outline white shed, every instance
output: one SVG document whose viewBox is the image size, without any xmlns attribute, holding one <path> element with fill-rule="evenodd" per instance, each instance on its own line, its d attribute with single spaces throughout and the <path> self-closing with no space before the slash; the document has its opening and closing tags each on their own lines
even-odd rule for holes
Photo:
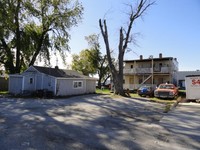
<svg viewBox="0 0 200 150">
<path fill-rule="evenodd" d="M 96 79 L 81 74 L 76 71 L 59 69 L 58 67 L 53 68 L 34 66 L 30 66 L 28 69 L 21 74 L 17 74 L 11 75 L 9 77 L 9 92 L 12 94 L 22 94 L 27 92 L 32 93 L 34 92 L 43 90 L 52 92 L 54 96 L 62 96 L 75 95 L 91 93 L 95 93 L 96 87 Z"/>
</svg>

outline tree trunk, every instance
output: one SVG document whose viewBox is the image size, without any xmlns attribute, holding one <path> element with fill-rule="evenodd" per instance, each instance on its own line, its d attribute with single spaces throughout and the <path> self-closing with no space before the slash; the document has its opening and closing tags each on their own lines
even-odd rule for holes
<svg viewBox="0 0 200 150">
<path fill-rule="evenodd" d="M 125 49 L 124 51 L 123 47 L 123 43 L 124 39 L 123 33 L 123 29 L 121 27 L 120 32 L 119 44 L 118 49 L 119 52 L 118 57 L 118 66 L 119 68 L 118 73 L 116 79 L 117 77 L 117 82 L 119 83 L 116 83 L 117 85 L 116 89 L 119 94 L 123 96 L 126 96 L 123 88 L 123 62 Z"/>
<path fill-rule="evenodd" d="M 99 74 L 97 75 L 99 75 L 98 84 L 98 88 L 101 89 L 101 83 L 102 77 L 100 72 L 99 70 Z"/>
<path fill-rule="evenodd" d="M 39 54 L 41 50 L 43 44 L 44 38 L 46 32 L 43 32 L 43 33 L 40 38 L 37 48 L 32 58 L 30 64 L 29 62 L 29 66 L 35 65 L 34 64 L 35 62 L 37 57 Z"/>
<path fill-rule="evenodd" d="M 13 57 L 12 53 L 10 49 L 6 43 L 4 39 L 1 39 L 2 45 L 6 52 L 7 58 L 6 62 L 4 62 L 5 68 L 7 71 L 8 69 L 10 74 L 14 74 L 15 72 L 15 68 L 13 62 Z"/>
<path fill-rule="evenodd" d="M 119 69 L 122 69 L 118 71 L 122 71 L 122 72 L 119 73 L 116 69 L 112 61 L 110 50 L 108 36 L 106 21 L 104 19 L 103 26 L 101 20 L 101 18 L 99 21 L 99 25 L 101 30 L 101 34 L 102 33 L 106 48 L 107 57 L 109 66 L 113 80 L 114 88 L 114 94 L 118 94 L 124 96 L 125 96 L 125 93 L 123 89 L 123 62 L 123 57 L 120 56 L 120 60 L 118 61 L 120 61 L 122 57 L 122 67 L 120 66 L 119 65 Z"/>
<path fill-rule="evenodd" d="M 113 78 L 114 90 L 114 94 L 121 95 L 122 96 L 126 96 L 123 88 L 123 80 L 121 80 L 121 77 L 120 79 L 119 74 L 114 75 L 112 76 Z"/>
<path fill-rule="evenodd" d="M 103 83 L 104 84 L 105 84 L 109 77 L 110 79 L 111 75 L 108 75 L 105 79 Z"/>
<path fill-rule="evenodd" d="M 20 1 L 18 0 L 17 2 L 17 6 L 15 16 L 16 34 L 15 32 L 16 36 L 16 62 L 15 73 L 20 73 L 21 68 L 20 65 L 20 57 L 21 43 L 20 36 L 19 21 L 19 15 L 18 17 L 19 13 L 20 5 Z"/>
</svg>

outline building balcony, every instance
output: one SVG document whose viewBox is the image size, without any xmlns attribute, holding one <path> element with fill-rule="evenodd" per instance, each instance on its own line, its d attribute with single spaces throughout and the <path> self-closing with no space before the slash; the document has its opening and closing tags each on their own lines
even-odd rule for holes
<svg viewBox="0 0 200 150">
<path fill-rule="evenodd" d="M 124 69 L 124 74 L 127 75 L 142 74 L 152 74 L 152 72 L 155 73 L 170 73 L 170 67 L 154 67 L 153 69 L 151 68 L 136 68 L 128 69 Z"/>
<path fill-rule="evenodd" d="M 124 74 L 151 74 L 152 72 L 152 68 L 134 68 L 130 69 L 124 69 Z"/>
</svg>

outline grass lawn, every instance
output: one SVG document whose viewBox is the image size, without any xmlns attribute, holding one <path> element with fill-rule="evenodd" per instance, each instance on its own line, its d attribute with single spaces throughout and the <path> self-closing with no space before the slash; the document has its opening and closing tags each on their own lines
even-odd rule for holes
<svg viewBox="0 0 200 150">
<path fill-rule="evenodd" d="M 99 94 L 106 94 L 110 95 L 114 93 L 111 93 L 109 89 L 96 89 L 96 93 Z"/>
<path fill-rule="evenodd" d="M 169 104 L 169 105 L 173 104 L 178 101 L 180 101 L 183 97 L 184 99 L 185 91 L 181 91 L 180 94 L 177 99 L 170 100 L 166 99 L 161 99 L 153 97 L 148 97 L 150 98 L 146 97 L 147 98 L 139 96 L 137 93 L 130 93 L 130 96 L 133 98 L 142 98 L 140 99 L 144 98 L 151 101 L 161 103 Z M 111 96 L 115 95 L 109 91 L 111 90 L 108 89 L 106 89 L 100 90 L 102 89 L 96 89 L 96 93 L 99 94 L 113 95 Z"/>
<path fill-rule="evenodd" d="M 8 94 L 8 91 L 0 91 L 0 95 L 4 95 Z"/>
<path fill-rule="evenodd" d="M 140 96 L 136 93 L 130 93 L 130 95 L 132 98 L 143 99 L 145 98 L 147 100 L 158 103 L 161 103 L 165 105 L 165 107 L 163 111 L 163 112 L 167 113 L 172 107 L 174 103 L 175 104 L 183 99 L 185 94 L 185 91 L 182 91 L 178 97 L 177 98 L 177 99 L 170 100 L 168 99 L 161 99 L 153 97 L 142 97 Z M 96 89 L 96 93 L 98 94 L 102 94 L 109 95 L 112 97 L 114 96 L 115 97 L 121 97 L 117 95 L 115 95 L 112 93 L 111 93 L 109 89 L 105 89 L 101 90 L 102 89 Z"/>
</svg>

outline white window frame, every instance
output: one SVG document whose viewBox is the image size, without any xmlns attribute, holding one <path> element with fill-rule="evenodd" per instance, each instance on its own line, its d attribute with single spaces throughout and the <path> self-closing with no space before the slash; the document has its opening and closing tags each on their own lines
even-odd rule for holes
<svg viewBox="0 0 200 150">
<path fill-rule="evenodd" d="M 83 81 L 73 81 L 73 87 L 74 89 L 78 89 L 83 88 Z"/>
</svg>

